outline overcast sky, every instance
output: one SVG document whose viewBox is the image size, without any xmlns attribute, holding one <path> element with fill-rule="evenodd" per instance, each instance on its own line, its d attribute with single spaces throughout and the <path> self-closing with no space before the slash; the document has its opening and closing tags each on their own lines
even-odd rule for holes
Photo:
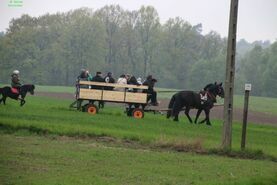
<svg viewBox="0 0 277 185">
<path fill-rule="evenodd" d="M 178 16 L 194 25 L 202 23 L 204 35 L 212 30 L 213 30 L 219 33 L 221 36 L 226 37 L 228 33 L 228 22 L 229 16 L 230 0 L 23 0 L 22 7 L 9 7 L 9 0 L 1 0 L 0 5 L 0 31 L 5 31 L 8 27 L 10 19 L 19 17 L 23 14 L 28 14 L 32 16 L 37 16 L 49 13 L 64 12 L 82 7 L 88 7 L 96 10 L 108 4 L 118 4 L 125 9 L 132 10 L 138 10 L 143 5 L 152 5 L 158 11 L 161 23 L 163 23 L 170 18 L 173 18 Z M 256 40 L 264 40 L 277 41 L 277 0 L 239 0 L 239 14 L 237 39 L 245 38 L 247 41 L 252 42 Z"/>
</svg>

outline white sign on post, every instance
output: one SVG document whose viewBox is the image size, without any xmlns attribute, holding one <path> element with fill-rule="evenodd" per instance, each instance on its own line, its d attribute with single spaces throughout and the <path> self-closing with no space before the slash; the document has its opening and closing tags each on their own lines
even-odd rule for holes
<svg viewBox="0 0 277 185">
<path fill-rule="evenodd" d="M 247 91 L 251 91 L 251 84 L 245 84 L 245 90 Z"/>
</svg>

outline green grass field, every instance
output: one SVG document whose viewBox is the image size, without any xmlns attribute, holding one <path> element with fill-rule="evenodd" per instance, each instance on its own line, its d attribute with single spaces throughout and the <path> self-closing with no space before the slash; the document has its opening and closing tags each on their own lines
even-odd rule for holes
<svg viewBox="0 0 277 185">
<path fill-rule="evenodd" d="M 0 144 L 2 151 L 0 154 L 0 182 L 4 185 L 12 184 L 69 185 L 89 185 L 93 184 L 100 185 L 105 184 L 109 185 L 114 184 L 141 184 L 158 185 L 177 184 L 188 185 L 192 184 L 199 185 L 251 185 L 255 184 L 260 185 L 273 185 L 277 183 L 276 168 L 276 163 L 268 161 L 235 159 L 216 156 L 197 155 L 189 153 L 164 152 L 141 149 L 125 148 L 114 146 L 88 139 L 75 139 L 64 137 L 46 137 L 14 135 L 1 134 L 0 137 Z"/>
<path fill-rule="evenodd" d="M 108 136 L 122 139 L 126 139 L 148 144 L 163 143 L 187 143 L 200 142 L 203 147 L 208 149 L 215 148 L 220 146 L 221 137 L 222 121 L 216 120 L 212 120 L 213 126 L 209 127 L 205 125 L 199 125 L 189 124 L 188 120 L 184 117 L 180 118 L 179 124 L 165 118 L 164 116 L 147 113 L 144 119 L 138 120 L 128 117 L 124 113 L 123 108 L 105 106 L 107 107 L 97 115 L 93 116 L 85 113 L 74 110 L 69 110 L 68 105 L 72 102 L 69 100 L 61 100 L 42 97 L 34 97 L 28 96 L 26 105 L 23 107 L 18 106 L 18 102 L 13 101 L 9 101 L 5 107 L 1 106 L 0 113 L 0 124 L 6 128 L 19 129 L 24 128 L 38 132 L 46 132 L 50 134 L 73 136 Z M 268 154 L 272 155 L 277 154 L 277 140 L 273 137 L 277 135 L 276 127 L 264 125 L 249 124 L 247 141 L 249 150 L 261 150 Z M 240 145 L 241 129 L 241 125 L 234 122 L 233 129 L 233 149 L 238 150 Z"/>
<path fill-rule="evenodd" d="M 72 101 L 45 97 L 27 96 L 25 107 L 19 107 L 19 102 L 8 100 L 6 106 L 0 104 L 0 184 L 142 184 L 248 184 L 277 184 L 277 165 L 276 161 L 277 153 L 277 131 L 276 126 L 253 124 L 248 124 L 247 141 L 247 150 L 245 155 L 240 153 L 241 123 L 233 123 L 233 149 L 235 158 L 225 157 L 214 151 L 220 147 L 221 142 L 222 120 L 212 120 L 212 126 L 189 124 L 185 117 L 181 117 L 179 123 L 168 120 L 164 116 L 147 113 L 144 119 L 138 120 L 128 117 L 124 113 L 122 108 L 108 106 L 98 114 L 93 116 L 67 108 Z M 44 87 L 50 92 L 65 92 L 65 89 Z M 258 155 L 258 160 L 246 159 L 241 158 L 254 158 Z M 47 91 L 38 87 L 37 91 Z M 189 152 L 175 152 L 177 151 L 191 151 Z"/>
</svg>

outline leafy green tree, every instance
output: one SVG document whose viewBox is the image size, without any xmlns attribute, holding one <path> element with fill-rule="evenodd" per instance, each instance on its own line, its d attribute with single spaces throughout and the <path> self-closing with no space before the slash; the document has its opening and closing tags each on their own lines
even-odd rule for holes
<svg viewBox="0 0 277 185">
<path fill-rule="evenodd" d="M 263 89 L 262 89 L 264 97 L 265 96 L 276 97 L 277 93 L 277 54 L 277 42 L 274 42 L 269 49 L 268 54 L 269 56 L 267 65 L 264 72 L 263 79 Z"/>
<path fill-rule="evenodd" d="M 145 7 L 146 6 L 142 6 L 138 12 L 138 18 L 136 28 L 138 30 L 140 38 L 141 45 L 143 52 L 143 62 L 144 66 L 143 73 L 145 77 L 150 71 L 151 65 L 151 63 L 152 59 L 154 50 L 157 45 L 155 41 L 155 34 L 158 30 L 160 26 L 158 13 L 157 12 L 153 7 L 149 6 Z"/>
</svg>

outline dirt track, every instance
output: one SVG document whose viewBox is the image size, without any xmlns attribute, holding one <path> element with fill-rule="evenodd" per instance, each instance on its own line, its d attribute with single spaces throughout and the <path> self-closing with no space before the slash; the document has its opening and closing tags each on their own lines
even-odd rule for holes
<svg viewBox="0 0 277 185">
<path fill-rule="evenodd" d="M 268 124 L 277 126 L 277 116 L 269 114 L 261 113 L 262 112 L 249 111 L 248 114 L 248 122 L 256 123 L 261 124 Z M 37 91 L 36 96 L 41 96 L 52 97 L 60 99 L 70 99 L 74 100 L 74 95 L 69 93 L 54 93 L 42 92 L 38 92 Z M 218 107 L 214 107 L 211 111 L 210 117 L 212 118 L 223 119 L 223 106 L 216 106 Z M 234 110 L 233 120 L 238 121 L 242 122 L 243 110 L 238 108 Z M 155 109 L 165 109 L 168 105 L 168 99 L 162 99 L 160 104 L 159 107 L 155 107 Z M 195 110 L 191 110 L 191 115 L 194 116 L 196 112 Z M 203 112 L 200 117 L 204 117 L 204 113 Z"/>
</svg>

